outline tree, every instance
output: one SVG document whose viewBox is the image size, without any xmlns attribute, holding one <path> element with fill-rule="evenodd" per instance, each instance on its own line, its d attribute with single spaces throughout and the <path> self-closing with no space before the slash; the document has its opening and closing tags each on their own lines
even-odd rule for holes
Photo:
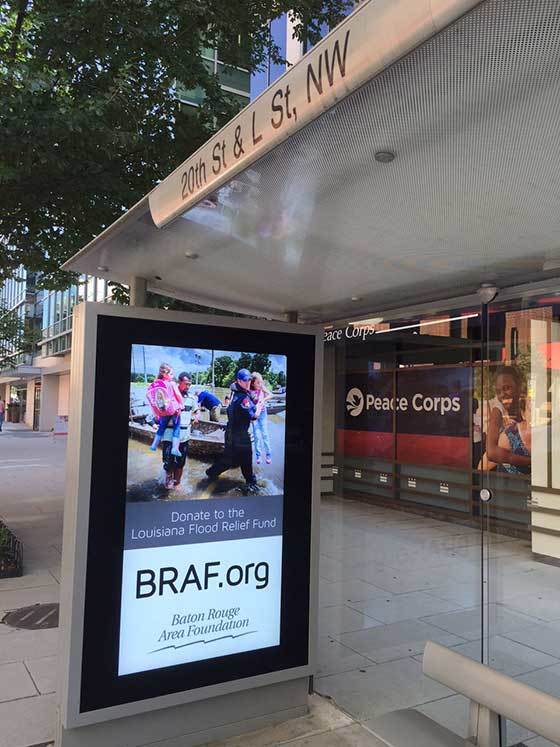
<svg viewBox="0 0 560 747">
<path fill-rule="evenodd" d="M 268 377 L 272 363 L 268 354 L 257 353 L 253 355 L 251 366 L 251 372 L 255 371 L 261 373 L 264 378 Z"/>
<path fill-rule="evenodd" d="M 252 372 L 253 357 L 252 354 L 246 352 L 242 352 L 237 362 L 235 368 L 235 372 L 243 368 L 247 369 Z"/>
<path fill-rule="evenodd" d="M 234 379 L 236 368 L 236 362 L 229 356 L 220 356 L 215 359 L 214 369 L 215 371 L 215 385 L 218 387 L 229 387 Z"/>
<path fill-rule="evenodd" d="M 281 56 L 271 40 L 268 21 L 290 10 L 296 23 L 297 38 L 315 41 L 324 25 L 336 25 L 353 3 L 345 0 L 139 0 L 0 0 L 0 184 L 2 195 L 0 234 L 5 242 L 0 250 L 0 284 L 22 264 L 29 270 L 42 272 L 42 287 L 65 287 L 72 278 L 59 270 L 61 263 L 92 239 L 178 165 L 235 113 L 240 104 L 221 90 L 217 77 L 206 69 L 200 54 L 201 47 L 217 47 L 224 62 L 256 70 L 270 54 L 275 61 Z M 177 80 L 184 89 L 202 89 L 205 98 L 198 109 L 183 107 L 176 96 Z"/>
</svg>

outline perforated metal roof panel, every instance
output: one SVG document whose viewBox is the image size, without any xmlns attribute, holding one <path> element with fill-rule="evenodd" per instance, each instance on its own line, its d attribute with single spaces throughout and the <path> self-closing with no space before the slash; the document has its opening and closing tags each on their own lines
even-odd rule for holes
<svg viewBox="0 0 560 747">
<path fill-rule="evenodd" d="M 152 288 L 207 304 L 275 316 L 296 308 L 306 321 L 330 320 L 365 311 L 473 291 L 484 280 L 504 285 L 547 276 L 542 269 L 545 260 L 560 256 L 560 117 L 560 0 L 488 0 L 377 76 L 274 149 L 210 197 L 161 230 L 154 226 L 145 200 L 131 220 L 75 261 L 71 268 L 94 273 L 98 265 L 108 265 L 110 276 L 125 282 L 133 273 L 149 278 Z M 373 155 L 380 150 L 395 152 L 393 163 L 378 163 Z M 185 252 L 199 254 L 196 260 L 185 258 Z"/>
</svg>

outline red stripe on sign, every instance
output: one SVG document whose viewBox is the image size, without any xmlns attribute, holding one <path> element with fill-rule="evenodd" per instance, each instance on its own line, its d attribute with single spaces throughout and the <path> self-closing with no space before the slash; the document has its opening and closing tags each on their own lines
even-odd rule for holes
<svg viewBox="0 0 560 747">
<path fill-rule="evenodd" d="M 343 453 L 347 456 L 362 457 L 377 457 L 387 459 L 393 459 L 394 453 L 394 442 L 393 433 L 368 431 L 337 429 L 337 451 Z"/>
<path fill-rule="evenodd" d="M 397 434 L 397 460 L 401 462 L 462 468 L 469 468 L 471 464 L 471 446 L 469 438 L 452 436 L 438 436 L 407 434 Z"/>
<path fill-rule="evenodd" d="M 435 436 L 416 434 L 397 434 L 397 461 L 404 463 L 421 464 L 436 466 L 444 466 L 468 469 L 471 463 L 471 447 L 469 438 L 452 436 Z M 351 457 L 375 457 L 387 459 L 393 459 L 394 451 L 393 433 L 337 429 L 337 451 Z"/>
</svg>

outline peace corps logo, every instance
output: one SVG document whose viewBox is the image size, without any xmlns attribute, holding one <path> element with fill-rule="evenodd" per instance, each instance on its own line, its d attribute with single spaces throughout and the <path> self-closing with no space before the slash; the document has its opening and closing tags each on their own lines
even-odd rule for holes
<svg viewBox="0 0 560 747">
<path fill-rule="evenodd" d="M 346 399 L 346 405 L 347 411 L 350 415 L 355 417 L 360 415 L 364 409 L 365 399 L 363 394 L 359 388 L 353 388 L 348 391 Z"/>
</svg>

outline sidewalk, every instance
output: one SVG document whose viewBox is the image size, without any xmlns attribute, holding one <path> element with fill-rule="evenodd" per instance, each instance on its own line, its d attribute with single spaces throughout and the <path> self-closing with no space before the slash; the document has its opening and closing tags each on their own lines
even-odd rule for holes
<svg viewBox="0 0 560 747">
<path fill-rule="evenodd" d="M 65 438 L 35 433 L 20 425 L 7 423 L 0 437 L 0 516 L 24 544 L 24 577 L 0 580 L 0 620 L 6 611 L 38 603 L 58 602 L 61 555 Z M 53 738 L 54 726 L 58 629 L 30 631 L 18 630 L 0 624 L 0 747 L 27 747 L 46 744 Z"/>
<path fill-rule="evenodd" d="M 66 438 L 36 433 L 18 424 L 7 423 L 0 437 L 0 516 L 24 543 L 24 577 L 0 580 L 0 620 L 10 610 L 34 604 L 58 601 L 59 593 Z M 17 630 L 0 624 L 0 747 L 50 747 L 54 735 L 58 629 L 31 631 Z M 212 747 L 256 747 L 284 744 L 311 747 L 335 746 L 372 747 L 378 744 L 373 735 L 326 699 L 314 695 L 311 713 L 307 716 L 224 742 L 217 743 Z"/>
</svg>

